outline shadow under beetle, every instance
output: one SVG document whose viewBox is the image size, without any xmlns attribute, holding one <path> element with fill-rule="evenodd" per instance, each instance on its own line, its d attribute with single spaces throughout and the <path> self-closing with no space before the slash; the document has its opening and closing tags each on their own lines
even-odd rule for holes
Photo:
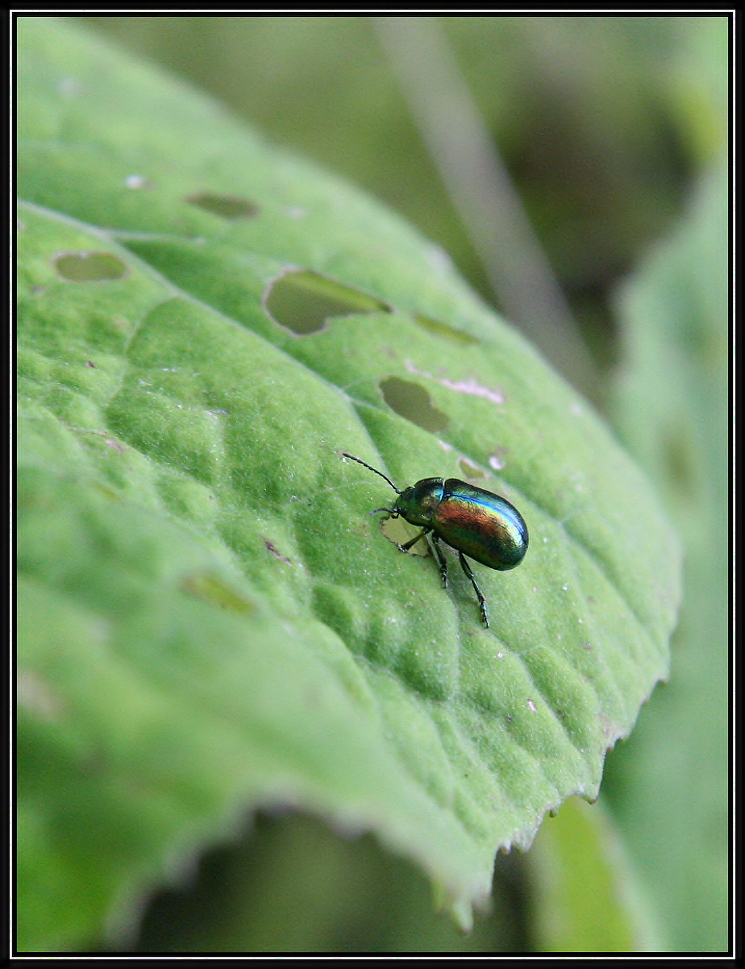
<svg viewBox="0 0 745 969">
<path fill-rule="evenodd" d="M 494 570 L 505 571 L 515 568 L 524 558 L 529 542 L 527 526 L 520 513 L 506 499 L 456 478 L 426 478 L 403 490 L 398 489 L 387 476 L 360 459 L 344 451 L 343 456 L 351 459 L 384 478 L 398 495 L 392 508 L 380 508 L 370 513 L 387 512 L 392 518 L 401 517 L 411 524 L 422 526 L 422 532 L 398 548 L 406 552 L 424 536 L 431 535 L 444 586 L 447 586 L 447 562 L 439 543 L 440 539 L 459 553 L 459 561 L 477 596 L 484 626 L 489 627 L 485 601 L 465 555 Z"/>
</svg>

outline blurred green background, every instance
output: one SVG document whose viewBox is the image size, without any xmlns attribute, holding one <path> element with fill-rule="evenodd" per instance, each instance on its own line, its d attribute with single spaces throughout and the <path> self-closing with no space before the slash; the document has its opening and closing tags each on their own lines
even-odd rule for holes
<svg viewBox="0 0 745 969">
<path fill-rule="evenodd" d="M 608 295 L 653 240 L 661 238 L 681 212 L 698 171 L 722 146 L 726 121 L 726 18 L 669 17 L 458 17 L 438 19 L 485 127 L 502 156 L 532 224 L 597 360 L 606 367 L 617 359 Z M 408 109 L 373 17 L 93 17 L 84 19 L 138 53 L 167 66 L 217 97 L 274 141 L 316 161 L 388 203 L 443 248 L 487 302 L 501 305 Z M 420 37 L 405 38 L 413 49 Z"/>
<path fill-rule="evenodd" d="M 103 17 L 80 19 L 208 91 L 270 138 L 370 191 L 440 244 L 479 293 L 524 329 L 567 378 L 594 400 L 653 479 L 688 549 L 687 598 L 674 646 L 672 682 L 656 692 L 630 740 L 610 754 L 601 806 L 591 809 L 613 875 L 609 891 L 633 896 L 626 910 L 640 912 L 634 932 L 608 931 L 605 915 L 576 883 L 581 866 L 562 855 L 586 823 L 585 806 L 568 805 L 544 826 L 529 856 L 497 858 L 493 909 L 464 940 L 447 921 L 434 915 L 424 874 L 382 852 L 373 839 L 344 840 L 317 819 L 260 815 L 242 844 L 208 854 L 181 891 L 157 895 L 145 913 L 139 950 L 348 951 L 582 951 L 645 948 L 720 952 L 728 939 L 727 624 L 727 372 L 726 179 L 712 181 L 727 159 L 728 20 L 724 17 L 455 17 L 377 24 L 369 17 Z M 441 62 L 430 55 L 432 38 L 466 90 L 569 304 L 563 318 L 542 329 L 495 285 L 475 230 L 444 183 L 400 83 L 407 71 L 437 77 Z M 687 259 L 694 267 L 704 245 L 709 275 L 694 292 L 695 317 L 675 312 L 675 298 Z M 660 395 L 672 417 L 673 437 L 644 422 Z M 467 152 L 454 151 L 454 176 L 468 184 Z M 644 293 L 666 291 L 672 296 L 648 313 Z M 579 900 L 562 914 L 573 885 Z"/>
</svg>

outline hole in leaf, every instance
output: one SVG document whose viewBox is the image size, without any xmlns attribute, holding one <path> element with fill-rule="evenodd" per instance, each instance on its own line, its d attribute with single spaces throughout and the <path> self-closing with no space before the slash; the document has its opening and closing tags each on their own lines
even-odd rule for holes
<svg viewBox="0 0 745 969">
<path fill-rule="evenodd" d="M 433 406 L 429 395 L 423 387 L 415 382 L 403 380 L 397 377 L 390 377 L 382 380 L 379 385 L 381 391 L 388 406 L 401 416 L 431 433 L 447 429 L 449 422 L 447 415 Z"/>
<path fill-rule="evenodd" d="M 64 97 L 73 98 L 79 95 L 81 91 L 81 84 L 76 78 L 70 77 L 61 78 L 57 85 L 57 93 Z"/>
<path fill-rule="evenodd" d="M 54 260 L 55 267 L 60 276 L 69 281 L 79 282 L 106 281 L 119 279 L 128 274 L 128 267 L 118 256 L 104 252 L 86 252 L 82 251 L 65 253 L 56 256 Z"/>
<path fill-rule="evenodd" d="M 262 536 L 266 550 L 276 558 L 287 565 L 292 567 L 292 561 L 281 553 L 273 543 L 268 539 Z"/>
<path fill-rule="evenodd" d="M 469 334 L 459 331 L 439 321 L 419 314 L 415 314 L 414 319 L 424 329 L 433 334 L 444 338 L 461 346 L 479 344 L 478 340 Z"/>
<path fill-rule="evenodd" d="M 202 574 L 185 577 L 181 583 L 181 587 L 184 592 L 206 601 L 221 608 L 245 615 L 249 615 L 255 612 L 255 606 L 245 599 L 223 582 L 208 575 Z"/>
<path fill-rule="evenodd" d="M 679 488 L 681 492 L 689 497 L 695 493 L 695 485 L 696 479 L 694 449 L 690 436 L 679 423 L 676 427 L 668 427 L 662 435 L 662 452 L 667 472 L 669 476 Z"/>
<path fill-rule="evenodd" d="M 506 466 L 506 460 L 510 450 L 508 447 L 496 446 L 493 453 L 490 456 L 488 460 L 490 467 L 497 471 L 503 470 Z"/>
<path fill-rule="evenodd" d="M 361 313 L 390 312 L 390 307 L 382 301 L 367 294 L 310 270 L 287 271 L 271 281 L 264 299 L 265 308 L 273 320 L 298 335 L 307 335 L 322 330 L 329 318 Z"/>
<path fill-rule="evenodd" d="M 19 670 L 17 682 L 17 698 L 18 704 L 42 720 L 52 722 L 56 720 L 62 711 L 62 702 L 56 693 L 40 678 L 36 672 L 28 670 Z"/>
<path fill-rule="evenodd" d="M 487 477 L 484 471 L 463 457 L 459 461 L 459 466 L 465 479 L 481 479 Z"/>
<path fill-rule="evenodd" d="M 191 195 L 186 198 L 187 202 L 203 209 L 219 217 L 230 220 L 249 218 L 257 216 L 259 212 L 259 205 L 248 199 L 240 196 L 224 195 L 215 193 L 204 192 Z"/>
<path fill-rule="evenodd" d="M 147 188 L 151 187 L 149 181 L 144 176 L 137 174 L 133 174 L 126 177 L 124 181 L 124 184 L 126 188 L 135 190 Z"/>
<path fill-rule="evenodd" d="M 400 518 L 385 518 L 381 523 L 381 531 L 387 539 L 398 546 L 402 545 L 414 538 L 421 531 L 420 527 L 414 526 Z M 423 557 L 427 557 L 430 553 L 429 544 L 424 536 L 407 550 L 407 554 Z"/>
</svg>

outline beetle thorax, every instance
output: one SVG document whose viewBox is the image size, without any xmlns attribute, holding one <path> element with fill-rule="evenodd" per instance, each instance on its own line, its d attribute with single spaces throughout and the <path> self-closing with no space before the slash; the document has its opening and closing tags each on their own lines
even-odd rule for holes
<svg viewBox="0 0 745 969">
<path fill-rule="evenodd" d="M 402 517 L 411 524 L 423 526 L 431 525 L 444 493 L 444 483 L 442 478 L 429 478 L 420 480 L 416 484 L 405 489 L 399 496 L 395 504 L 395 508 Z"/>
</svg>

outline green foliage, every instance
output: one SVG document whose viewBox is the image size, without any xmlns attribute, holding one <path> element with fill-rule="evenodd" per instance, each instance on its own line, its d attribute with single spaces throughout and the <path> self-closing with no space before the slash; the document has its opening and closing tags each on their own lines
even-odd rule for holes
<svg viewBox="0 0 745 969">
<path fill-rule="evenodd" d="M 659 238 L 681 210 L 694 164 L 717 156 L 726 137 L 727 19 L 722 16 L 500 16 L 439 18 L 475 103 L 502 154 L 561 283 L 602 360 L 612 359 L 607 327 L 599 329 L 594 318 L 607 316 L 606 296 L 609 283 L 636 262 L 645 243 Z M 290 145 L 387 201 L 446 249 L 466 277 L 493 301 L 495 295 L 405 105 L 369 17 L 259 16 L 107 16 L 85 18 L 135 51 L 192 80 L 283 145 Z"/>
<path fill-rule="evenodd" d="M 563 806 L 556 820 L 550 819 L 543 826 L 528 860 L 532 875 L 533 928 L 537 951 L 578 953 L 656 951 L 660 947 L 654 919 L 654 907 L 641 895 L 638 881 L 633 874 L 611 820 L 598 804 L 591 807 L 573 797 Z"/>
<path fill-rule="evenodd" d="M 616 394 L 617 422 L 627 443 L 659 488 L 685 542 L 684 602 L 674 639 L 671 682 L 641 718 L 633 739 L 614 753 L 610 763 L 611 801 L 630 849 L 667 926 L 668 944 L 673 951 L 727 951 L 730 904 L 728 886 L 729 781 L 728 776 L 728 605 L 729 601 L 727 505 L 731 480 L 728 465 L 728 201 L 726 164 L 722 159 L 701 181 L 687 217 L 668 242 L 651 255 L 635 279 L 622 292 L 619 308 L 625 335 L 625 369 Z"/>
<path fill-rule="evenodd" d="M 433 912 L 431 893 L 423 874 L 403 859 L 381 851 L 371 835 L 346 839 L 316 819 L 295 813 L 278 817 L 259 813 L 249 835 L 239 844 L 207 851 L 187 887 L 160 892 L 145 913 L 137 948 L 139 952 L 196 952 L 294 953 L 317 952 L 469 952 L 518 951 L 521 945 L 519 914 L 509 902 L 520 897 L 513 883 L 510 898 L 499 899 L 488 917 L 479 917 L 469 935 L 459 932 L 452 920 Z"/>
<path fill-rule="evenodd" d="M 19 228 L 19 945 L 24 951 L 72 948 L 131 931 L 147 890 L 177 875 L 202 848 L 233 836 L 250 808 L 290 804 L 322 814 L 347 831 L 368 831 L 428 872 L 438 898 L 465 927 L 489 894 L 495 849 L 529 845 L 545 813 L 573 793 L 596 797 L 606 749 L 631 730 L 639 708 L 668 669 L 668 639 L 679 601 L 679 547 L 648 485 L 593 412 L 525 342 L 474 297 L 435 247 L 361 193 L 268 146 L 211 102 L 64 24 L 21 17 L 18 114 L 21 145 Z M 467 477 L 508 497 L 527 519 L 532 545 L 520 569 L 504 575 L 476 567 L 493 621 L 483 630 L 469 583 L 453 571 L 453 590 L 443 591 L 432 561 L 399 554 L 368 514 L 392 497 L 384 483 L 340 456 L 347 449 L 406 484 L 428 475 Z M 385 393 L 393 380 L 412 385 L 445 425 L 430 431 L 420 405 L 400 405 Z M 322 326 L 303 320 L 304 292 L 335 307 Z"/>
</svg>

